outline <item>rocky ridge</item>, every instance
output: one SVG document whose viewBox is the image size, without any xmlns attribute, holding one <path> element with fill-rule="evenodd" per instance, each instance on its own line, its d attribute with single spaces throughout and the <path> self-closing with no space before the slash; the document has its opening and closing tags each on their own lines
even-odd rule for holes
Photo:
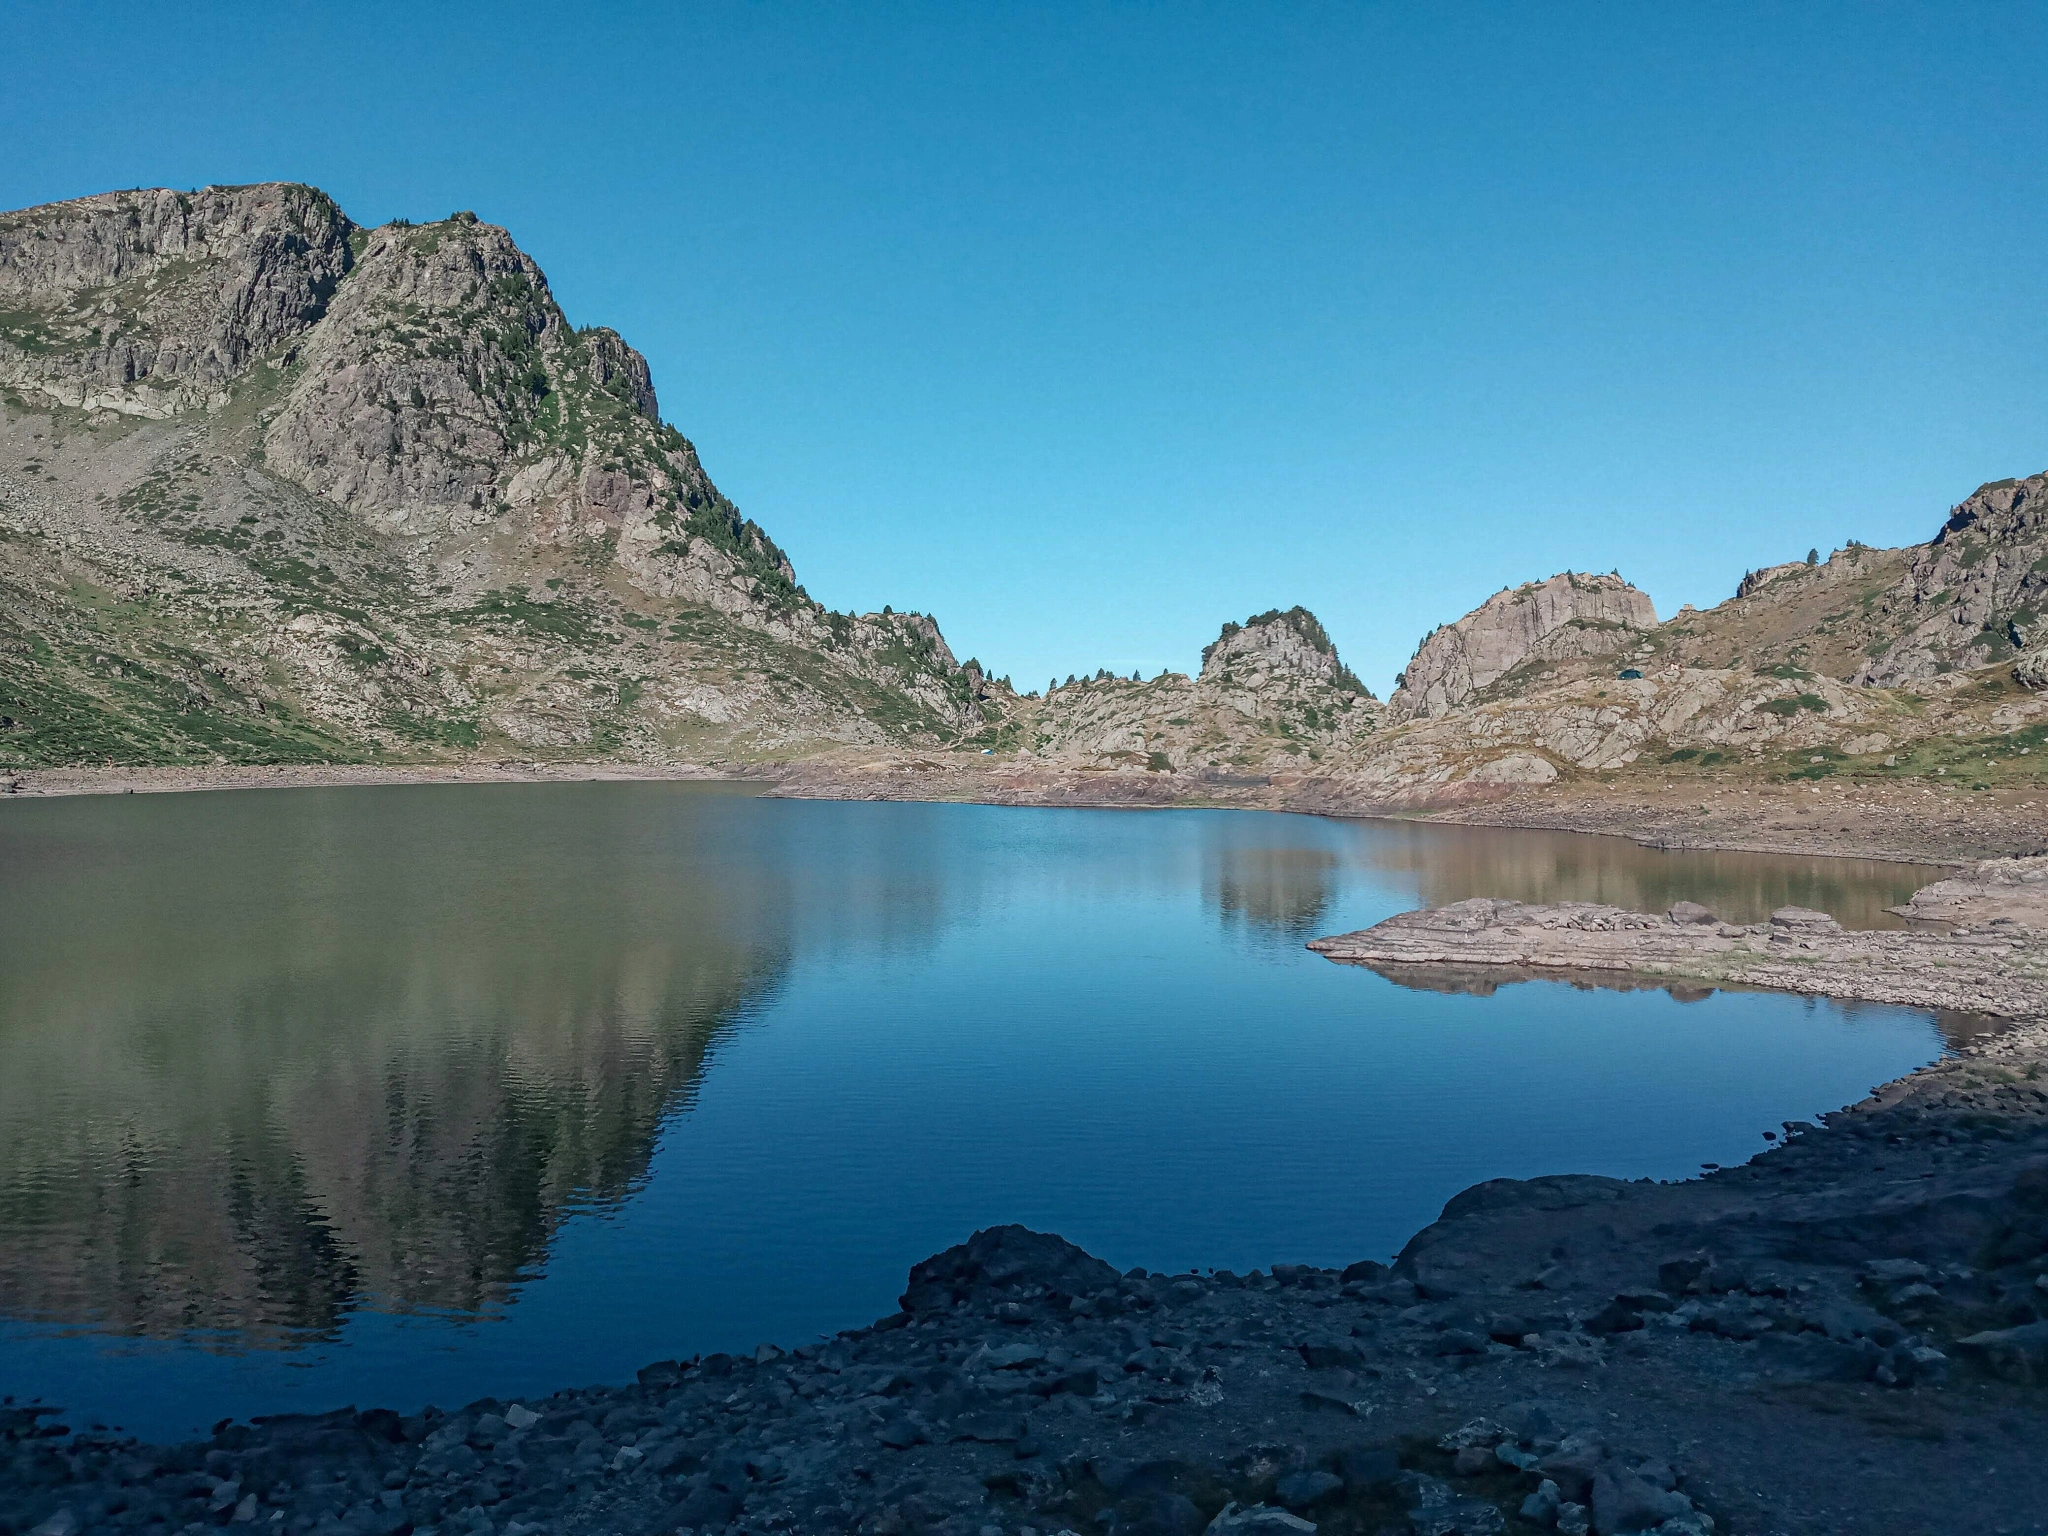
<svg viewBox="0 0 2048 1536">
<path fill-rule="evenodd" d="M 646 361 L 611 330 L 571 326 L 540 271 L 503 230 L 469 216 L 362 229 L 313 188 L 273 185 L 109 194 L 0 216 L 0 762 L 9 766 L 584 761 L 697 769 L 886 753 L 944 794 L 969 758 L 1070 778 L 1063 796 L 1188 800 L 1312 779 L 1315 803 L 1393 811 L 1505 801 L 1620 773 L 1792 781 L 1838 774 L 1927 784 L 1961 771 L 1974 784 L 2036 774 L 2048 728 L 2039 618 L 2048 570 L 2044 476 L 1988 484 L 1954 508 L 1931 543 L 1905 550 L 1847 549 L 1750 572 L 1730 602 L 1659 623 L 1647 597 L 1618 576 L 1566 573 L 1500 593 L 1425 639 L 1385 706 L 1356 683 L 1313 616 L 1298 608 L 1227 627 L 1197 673 L 1128 681 L 1102 673 L 1023 696 L 956 657 L 928 616 L 828 613 L 803 592 L 789 558 L 715 488 L 690 442 L 663 420 Z"/>
<path fill-rule="evenodd" d="M 1512 684 L 1518 672 L 1544 662 L 1612 655 L 1629 647 L 1634 636 L 1658 624 L 1651 599 L 1615 574 L 1600 576 L 1568 572 L 1500 592 L 1454 623 L 1440 627 L 1424 639 L 1405 671 L 1388 708 L 1391 719 L 1439 718 L 1469 703 L 1497 684 Z"/>
<path fill-rule="evenodd" d="M 1019 761 L 1067 767 L 1192 775 L 1213 785 L 1356 753 L 1381 723 L 1382 706 L 1345 665 L 1315 616 L 1298 607 L 1225 624 L 1194 678 L 1171 671 L 1149 681 L 1117 678 L 1107 673 L 1050 686 L 1043 695 L 1010 702 L 996 745 L 1013 749 Z"/>
<path fill-rule="evenodd" d="M 645 759 L 743 742 L 774 751 L 807 742 L 933 741 L 981 726 L 992 684 L 955 660 L 931 619 L 911 614 L 831 615 L 805 595 L 786 556 L 716 490 L 687 440 L 662 420 L 646 361 L 612 331 L 571 327 L 538 268 L 502 230 L 462 213 L 435 224 L 360 229 L 313 188 L 273 185 L 111 194 L 0 216 L 0 573 L 11 621 L 0 635 L 1 750 L 25 760 L 273 760 L 577 746 Z"/>
</svg>

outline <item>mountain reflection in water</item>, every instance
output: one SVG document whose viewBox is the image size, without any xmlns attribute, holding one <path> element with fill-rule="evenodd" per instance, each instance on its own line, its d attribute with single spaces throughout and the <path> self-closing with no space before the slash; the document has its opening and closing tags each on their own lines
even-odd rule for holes
<svg viewBox="0 0 2048 1536">
<path fill-rule="evenodd" d="M 989 1073 L 1010 1073 L 1059 1136 L 1109 1135 L 1091 1097 L 1121 1089 L 1065 1071 L 1056 1053 L 1129 1026 L 1115 1069 L 1174 1083 L 1238 1046 L 1243 1014 L 1211 1027 L 1162 995 L 1234 944 L 1259 970 L 1215 974 L 1276 1009 L 1322 1008 L 1347 1040 L 1378 1026 L 1360 971 L 1338 979 L 1301 942 L 1409 906 L 1481 894 L 1657 907 L 1684 896 L 1748 921 L 1789 900 L 1868 925 L 1936 872 L 1904 865 L 1645 851 L 1623 840 L 1213 812 L 1122 813 L 765 802 L 727 785 L 594 784 L 317 790 L 37 802 L 0 806 L 0 1315 L 21 1322 L 228 1352 L 335 1341 L 356 1311 L 492 1317 L 545 1270 L 571 1216 L 619 1209 L 645 1182 L 658 1145 L 743 1029 L 776 1009 L 793 976 L 851 1017 L 888 994 L 869 1056 L 922 1042 L 933 1082 L 849 1084 L 849 1103 L 883 1095 L 885 1134 L 916 1135 L 932 1105 L 986 1090 Z M 831 1184 L 856 1175 L 806 1153 L 793 1174 L 749 1169 L 750 1178 L 815 1179 L 818 1209 L 884 1196 Z M 1316 1062 L 1329 1044 L 1273 1034 L 1273 1073 Z M 940 1164 L 888 1199 L 965 1200 Z M 1436 979 L 1434 984 L 1488 991 L 1496 977 Z M 949 1032 L 922 1036 L 936 1008 Z"/>
<path fill-rule="evenodd" d="M 888 944 L 929 929 L 941 893 L 911 865 L 863 859 L 859 840 L 807 860 L 764 855 L 761 826 L 716 815 L 729 790 L 696 788 L 660 819 L 600 786 L 553 795 L 542 818 L 517 791 L 449 797 L 399 790 L 192 796 L 168 816 L 161 801 L 74 801 L 5 829 L 9 877 L 0 893 L 0 1034 L 7 1070 L 0 1074 L 0 1312 L 145 1336 L 195 1335 L 228 1346 L 285 1342 L 330 1331 L 357 1305 L 487 1312 L 540 1263 L 566 1212 L 621 1201 L 644 1173 L 659 1124 L 687 1102 L 716 1042 L 780 976 L 797 926 L 815 941 Z"/>
</svg>

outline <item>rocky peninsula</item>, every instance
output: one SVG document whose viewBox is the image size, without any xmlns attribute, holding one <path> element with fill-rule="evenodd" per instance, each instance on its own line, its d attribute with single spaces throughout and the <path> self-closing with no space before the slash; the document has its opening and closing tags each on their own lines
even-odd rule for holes
<svg viewBox="0 0 2048 1536">
<path fill-rule="evenodd" d="M 1267 1272 L 1123 1273 L 1051 1234 L 996 1227 L 912 1267 L 897 1313 L 832 1338 L 646 1365 L 635 1383 L 408 1413 L 373 1406 L 218 1425 L 208 1441 L 154 1447 L 31 1404 L 0 1407 L 0 1529 L 37 1536 L 246 1528 L 314 1536 L 830 1531 L 1018 1536 L 1308 1532 L 1884 1533 L 2036 1531 L 2048 1503 L 2048 1153 L 2047 859 L 1991 862 L 1915 895 L 1904 931 L 1852 934 L 1816 912 L 1733 926 L 1687 906 L 1662 916 L 1481 901 L 1403 917 L 1314 947 L 1418 985 L 1471 986 L 1534 973 L 1678 987 L 1764 985 L 1965 1010 L 1998 1024 L 1941 1061 L 1816 1124 L 1790 1122 L 1748 1163 L 1677 1184 L 1577 1175 L 1479 1184 L 1395 1254 L 1328 1268 L 1277 1262 Z"/>
<path fill-rule="evenodd" d="M 1649 981 L 1749 986 L 2016 1019 L 2048 1020 L 2048 857 L 1982 861 L 1971 873 L 1925 887 L 1895 912 L 1917 925 L 1904 931 L 1850 931 L 1826 913 L 1787 905 L 1761 924 L 1731 925 L 1696 903 L 1680 903 L 1661 916 L 1593 903 L 1530 904 L 1484 897 L 1399 914 L 1367 930 L 1314 940 L 1309 947 L 1335 960 L 1364 965 L 1400 981 L 1458 974 L 1622 973 Z"/>
</svg>

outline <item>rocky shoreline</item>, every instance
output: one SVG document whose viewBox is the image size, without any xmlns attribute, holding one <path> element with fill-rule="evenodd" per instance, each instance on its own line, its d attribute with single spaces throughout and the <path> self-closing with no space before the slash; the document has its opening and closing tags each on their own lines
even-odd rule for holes
<svg viewBox="0 0 2048 1536">
<path fill-rule="evenodd" d="M 1130 809 L 1201 807 L 1267 810 L 1363 819 L 1400 819 L 1620 837 L 1656 848 L 1837 856 L 1936 864 L 1963 864 L 1990 854 L 2027 855 L 2048 851 L 2048 833 L 2030 789 L 1983 793 L 1909 785 L 1736 783 L 1675 785 L 1652 779 L 1569 782 L 1538 789 L 1505 790 L 1482 799 L 1385 799 L 1333 780 L 1308 775 L 1103 773 L 908 754 L 833 755 L 790 762 L 637 763 L 601 760 L 473 761 L 452 763 L 0 769 L 0 798 L 374 785 L 716 780 L 747 784 L 778 797 L 882 801 L 939 801 L 1017 806 Z"/>
<path fill-rule="evenodd" d="M 1847 935 L 1818 913 L 1740 928 L 1685 908 L 1663 917 L 1471 902 L 1317 945 L 1334 956 L 1419 971 L 1606 967 L 1616 980 L 1719 979 L 1889 997 L 1918 984 L 2011 1023 L 1817 1124 L 1788 1123 L 1750 1163 L 1677 1184 L 1576 1175 L 1481 1184 L 1461 1194 L 1399 1254 L 1331 1269 L 1277 1262 L 1268 1273 L 1123 1274 L 1056 1236 L 996 1227 L 913 1267 L 897 1313 L 826 1341 L 648 1365 L 635 1383 L 409 1414 L 374 1407 L 219 1425 L 209 1440 L 165 1448 L 74 1425 L 40 1405 L 0 1407 L 0 1530 L 44 1536 L 248 1528 L 305 1536 L 577 1536 L 583 1533 L 834 1532 L 984 1536 L 1400 1532 L 1908 1533 L 2041 1531 L 2048 1491 L 2048 1075 L 2044 979 L 2011 957 L 2039 957 L 2048 860 L 1998 861 L 1918 893 L 1907 932 Z"/>
<path fill-rule="evenodd" d="M 1333 960 L 1366 966 L 1401 982 L 1438 967 L 1520 974 L 1620 972 L 1644 980 L 1758 987 L 2017 1020 L 2048 1020 L 2048 857 L 1984 861 L 1967 875 L 1925 887 L 1895 911 L 1917 925 L 1902 931 L 1849 931 L 1828 914 L 1788 905 L 1757 925 L 1728 924 L 1697 903 L 1680 903 L 1663 916 L 1592 903 L 1533 904 L 1484 897 L 1398 914 L 1367 930 L 1317 939 L 1309 947 Z"/>
</svg>

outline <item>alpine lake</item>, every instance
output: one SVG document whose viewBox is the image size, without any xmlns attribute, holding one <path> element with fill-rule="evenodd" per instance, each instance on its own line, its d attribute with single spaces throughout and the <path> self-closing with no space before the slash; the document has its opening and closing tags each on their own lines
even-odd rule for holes
<svg viewBox="0 0 2048 1536">
<path fill-rule="evenodd" d="M 0 805 L 0 1393 L 158 1440 L 198 1434 L 222 1418 L 378 1404 L 405 1410 L 627 1379 L 646 1361 L 810 1339 L 889 1314 L 911 1263 L 1002 1221 L 1055 1231 L 1119 1265 L 1170 1271 L 1389 1257 L 1458 1190 L 1484 1179 L 1570 1171 L 1674 1179 L 1763 1150 L 1762 1131 L 1836 1107 L 1941 1054 L 1958 1024 L 1921 1012 L 1754 992 L 1594 988 L 1551 979 L 1425 991 L 1314 956 L 1305 940 L 1470 895 L 1603 901 L 1654 911 L 1688 898 L 1743 922 L 1790 901 L 1869 927 L 1939 870 L 1880 862 L 1648 850 L 1619 839 L 1214 810 L 1104 811 L 778 800 L 720 784 L 614 782 L 280 790 L 20 801 Z"/>
</svg>

